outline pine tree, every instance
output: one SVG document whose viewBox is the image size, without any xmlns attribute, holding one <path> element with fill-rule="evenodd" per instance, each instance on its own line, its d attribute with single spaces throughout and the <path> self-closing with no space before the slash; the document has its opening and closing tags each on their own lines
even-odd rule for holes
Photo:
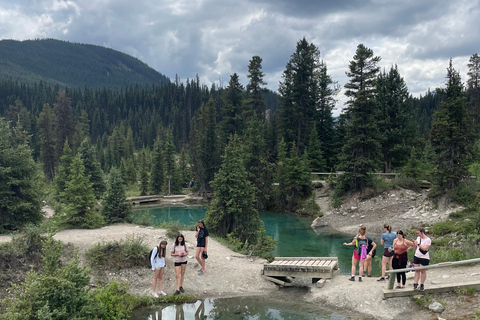
<svg viewBox="0 0 480 320">
<path fill-rule="evenodd" d="M 192 168 L 199 186 L 199 193 L 202 195 L 211 191 L 210 182 L 213 181 L 215 172 L 217 171 L 220 163 L 219 150 L 219 145 L 216 134 L 216 122 L 215 101 L 211 98 L 207 103 L 202 105 L 195 115 L 192 121 L 192 129 L 190 133 L 190 140 L 189 151 L 192 163 Z"/>
<path fill-rule="evenodd" d="M 120 175 L 119 169 L 112 168 L 109 175 L 108 186 L 107 190 L 106 195 L 102 204 L 102 214 L 104 218 L 107 222 L 112 223 L 123 222 L 128 216 L 131 212 L 131 205 L 126 202 L 126 192 L 124 182 Z"/>
<path fill-rule="evenodd" d="M 72 171 L 72 165 L 74 156 L 72 151 L 69 146 L 67 139 L 63 148 L 63 154 L 60 159 L 60 165 L 54 181 L 55 189 L 55 196 L 56 200 L 62 203 L 68 202 L 63 197 L 64 191 L 66 187 L 67 182 Z"/>
<path fill-rule="evenodd" d="M 68 141 L 70 149 L 72 147 L 73 137 L 75 129 L 75 125 L 71 103 L 71 99 L 67 96 L 65 91 L 59 91 L 53 109 L 55 113 L 57 122 L 55 124 L 56 138 L 57 142 L 56 147 L 56 155 L 58 160 L 63 153 L 63 147 L 65 146 L 65 142 Z"/>
<path fill-rule="evenodd" d="M 11 231 L 19 229 L 27 223 L 39 223 L 42 217 L 41 210 L 41 188 L 39 184 L 40 179 L 40 175 L 31 155 L 31 150 L 26 141 L 22 141 L 18 139 L 16 130 L 9 127 L 9 123 L 0 117 L 0 222 L 0 234 L 6 230 Z"/>
<path fill-rule="evenodd" d="M 54 125 L 56 122 L 56 117 L 53 111 L 48 104 L 44 104 L 43 109 L 38 118 L 38 133 L 40 137 L 40 159 L 42 163 L 45 176 L 48 182 L 53 182 L 55 176 L 56 162 L 55 148 L 56 144 L 56 140 L 55 129 Z"/>
<path fill-rule="evenodd" d="M 361 190 L 372 183 L 372 177 L 370 173 L 374 172 L 378 169 L 381 158 L 381 147 L 380 143 L 381 139 L 376 122 L 378 111 L 375 99 L 375 88 L 376 80 L 379 69 L 377 65 L 380 60 L 379 56 L 373 56 L 373 51 L 360 44 L 357 49 L 352 61 L 350 61 L 349 70 L 346 74 L 351 79 L 345 86 L 346 90 L 345 94 L 349 99 L 347 103 L 348 107 L 346 108 L 345 141 L 340 158 L 340 168 L 345 171 L 338 186 L 340 192 L 345 192 L 351 190 Z"/>
<path fill-rule="evenodd" d="M 221 167 L 212 184 L 214 192 L 214 197 L 206 213 L 206 222 L 212 232 L 224 237 L 230 234 L 232 237 L 237 239 L 246 246 L 256 243 L 262 226 L 262 222 L 259 213 L 255 207 L 255 187 L 248 181 L 242 155 L 242 148 L 239 137 L 236 134 L 230 141 L 226 148 Z"/>
<path fill-rule="evenodd" d="M 383 171 L 389 173 L 395 167 L 399 168 L 406 162 L 410 149 L 415 137 L 415 131 L 412 118 L 413 112 L 410 101 L 408 98 L 408 90 L 403 78 L 401 77 L 397 67 L 392 67 L 388 73 L 383 72 L 378 76 L 376 86 L 376 97 L 379 109 L 377 121 L 382 138 L 381 143 L 383 157 L 384 167 Z"/>
<path fill-rule="evenodd" d="M 319 49 L 314 44 L 309 44 L 304 37 L 302 40 L 297 43 L 296 51 L 292 55 L 282 76 L 283 80 L 280 82 L 279 89 L 282 99 L 281 107 L 280 111 L 282 123 L 283 136 L 287 144 L 295 142 L 298 154 L 302 154 L 304 149 L 308 142 L 310 131 L 316 121 L 320 98 L 320 82 L 322 65 L 319 59 L 320 55 Z"/>
<path fill-rule="evenodd" d="M 480 56 L 475 53 L 470 57 L 468 65 L 469 70 L 467 74 L 468 75 L 467 86 L 467 94 L 469 99 L 468 104 L 468 109 L 474 122 L 476 132 L 480 131 Z"/>
<path fill-rule="evenodd" d="M 244 101 L 245 107 L 245 112 L 244 119 L 248 122 L 255 112 L 259 118 L 263 120 L 265 119 L 266 104 L 265 100 L 262 95 L 262 93 L 265 89 L 260 86 L 268 84 L 263 80 L 265 75 L 262 70 L 262 58 L 258 56 L 253 56 L 251 60 L 249 61 L 247 78 L 250 78 L 249 82 L 246 87 L 246 97 Z"/>
<path fill-rule="evenodd" d="M 163 149 L 164 143 L 160 139 L 156 139 L 154 145 L 152 157 L 152 163 L 150 179 L 150 189 L 151 193 L 156 195 L 162 193 L 162 188 L 165 182 L 165 178 L 164 173 L 165 170 L 163 154 Z"/>
<path fill-rule="evenodd" d="M 147 157 L 145 150 L 141 150 L 143 151 L 140 154 L 140 178 L 139 176 L 140 182 L 140 186 L 139 184 L 140 190 L 140 195 L 143 196 L 147 195 L 149 192 L 149 170 L 146 157 Z"/>
<path fill-rule="evenodd" d="M 307 148 L 306 147 L 308 165 L 311 171 L 324 172 L 326 168 L 326 162 L 323 156 L 322 148 L 322 144 L 318 136 L 317 130 L 315 124 L 311 132 L 310 137 Z"/>
<path fill-rule="evenodd" d="M 80 155 L 85 168 L 85 175 L 89 177 L 89 180 L 92 184 L 95 196 L 98 200 L 101 198 L 106 189 L 103 177 L 103 173 L 101 169 L 100 162 L 96 158 L 95 149 L 90 145 L 89 138 L 85 138 L 79 147 L 78 151 Z"/>
<path fill-rule="evenodd" d="M 223 106 L 220 111 L 222 119 L 220 125 L 222 129 L 222 134 L 224 142 L 227 143 L 229 135 L 237 134 L 241 135 L 245 129 L 244 117 L 244 106 L 243 102 L 244 96 L 243 87 L 240 83 L 238 74 L 234 73 L 230 79 L 229 84 L 224 93 Z"/>
<path fill-rule="evenodd" d="M 95 198 L 92 186 L 85 174 L 85 170 L 79 153 L 72 160 L 70 173 L 67 177 L 64 190 L 59 194 L 65 207 L 65 215 L 61 216 L 62 224 L 65 226 L 72 228 L 98 228 L 103 224 L 103 220 L 99 213 L 95 211 Z"/>
<path fill-rule="evenodd" d="M 471 128 L 471 123 L 467 117 L 466 106 L 466 100 L 462 91 L 463 88 L 459 72 L 453 68 L 452 60 L 451 59 L 447 71 L 447 86 L 445 90 L 445 99 L 441 104 L 439 109 L 434 113 L 430 137 L 431 143 L 436 155 L 436 169 L 434 173 L 435 183 L 439 186 L 441 190 L 449 190 L 458 186 L 463 179 L 468 176 L 467 161 L 472 153 L 473 138 Z"/>
</svg>

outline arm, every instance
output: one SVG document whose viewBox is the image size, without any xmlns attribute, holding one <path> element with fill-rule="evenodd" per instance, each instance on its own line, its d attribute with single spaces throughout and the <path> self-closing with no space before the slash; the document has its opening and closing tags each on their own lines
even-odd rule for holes
<svg viewBox="0 0 480 320">
<path fill-rule="evenodd" d="M 371 256 L 372 255 L 374 250 L 375 250 L 377 245 L 376 244 L 376 243 L 372 241 L 371 245 L 372 243 L 372 248 L 368 254 L 369 255 Z"/>
<path fill-rule="evenodd" d="M 343 245 L 345 245 L 350 246 L 355 244 L 356 237 L 354 237 L 352 241 L 349 243 L 344 242 Z"/>
<path fill-rule="evenodd" d="M 198 238 L 198 235 L 200 227 L 197 225 L 196 229 L 195 238 Z"/>
<path fill-rule="evenodd" d="M 151 262 L 152 270 L 155 270 L 154 263 L 155 258 L 157 255 L 158 251 L 158 247 L 155 247 L 152 252 L 151 258 Z"/>
<path fill-rule="evenodd" d="M 405 239 L 404 240 L 404 241 L 407 246 L 407 251 L 412 250 L 410 249 L 414 248 L 414 243 L 412 241 Z"/>
</svg>

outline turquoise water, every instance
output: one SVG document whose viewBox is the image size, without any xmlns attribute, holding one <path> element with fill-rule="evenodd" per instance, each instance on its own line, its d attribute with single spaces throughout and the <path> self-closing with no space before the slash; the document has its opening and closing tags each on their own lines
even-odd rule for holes
<svg viewBox="0 0 480 320">
<path fill-rule="evenodd" d="M 131 319 L 140 320 L 168 320 L 193 319 L 198 320 L 203 319 L 240 320 L 338 320 L 349 319 L 335 312 L 323 310 L 319 310 L 317 306 L 280 301 L 257 297 L 242 297 L 240 298 L 208 299 L 191 303 L 161 306 L 157 306 L 148 309 L 138 310 L 133 313 Z"/>
<path fill-rule="evenodd" d="M 341 273 L 348 274 L 351 267 L 352 247 L 347 247 L 342 245 L 345 241 L 350 242 L 353 236 L 340 233 L 330 228 L 317 228 L 315 231 L 310 227 L 312 219 L 284 213 L 270 212 L 261 212 L 261 217 L 265 225 L 266 233 L 274 239 L 277 243 L 275 248 L 274 255 L 280 257 L 338 257 Z M 135 211 L 138 215 L 145 214 L 154 221 L 154 224 L 160 224 L 163 222 L 178 221 L 186 225 L 195 225 L 199 219 L 205 219 L 206 208 L 202 206 L 145 206 L 135 208 Z M 374 261 L 373 266 L 375 272 L 379 268 Z"/>
</svg>

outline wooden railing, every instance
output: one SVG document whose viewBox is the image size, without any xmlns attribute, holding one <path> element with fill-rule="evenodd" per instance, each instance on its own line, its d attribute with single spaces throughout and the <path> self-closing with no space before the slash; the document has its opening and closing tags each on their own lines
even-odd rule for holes
<svg viewBox="0 0 480 320">
<path fill-rule="evenodd" d="M 476 259 L 472 259 L 450 262 L 443 262 L 436 264 L 425 266 L 410 268 L 408 268 L 389 270 L 385 273 L 392 274 L 389 280 L 387 288 L 389 290 L 393 289 L 395 280 L 395 274 L 401 272 L 405 272 L 419 270 L 431 269 L 435 268 L 448 267 L 453 266 L 480 262 L 480 258 L 474 258 Z"/>
</svg>

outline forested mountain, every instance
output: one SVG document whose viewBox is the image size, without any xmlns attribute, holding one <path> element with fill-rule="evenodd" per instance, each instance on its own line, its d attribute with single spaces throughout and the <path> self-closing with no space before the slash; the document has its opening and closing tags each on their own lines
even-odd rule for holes
<svg viewBox="0 0 480 320">
<path fill-rule="evenodd" d="M 141 61 L 133 57 L 118 51 L 100 46 L 68 42 L 52 39 L 43 40 L 28 40 L 24 41 L 6 40 L 0 41 L 0 79 L 10 79 L 24 83 L 32 84 L 41 80 L 50 85 L 68 86 L 74 88 L 82 88 L 86 86 L 93 88 L 107 87 L 111 89 L 122 89 L 130 85 L 148 86 L 154 83 L 158 84 L 167 83 L 169 79 Z"/>
</svg>

